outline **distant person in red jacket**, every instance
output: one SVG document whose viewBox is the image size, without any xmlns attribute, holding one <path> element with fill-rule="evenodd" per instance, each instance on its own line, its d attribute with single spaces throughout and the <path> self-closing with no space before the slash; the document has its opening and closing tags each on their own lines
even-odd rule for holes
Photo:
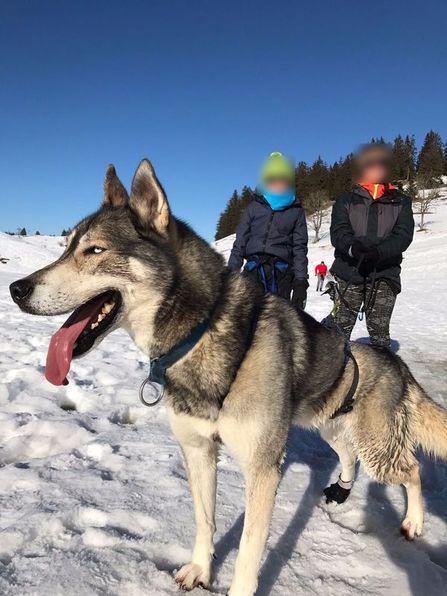
<svg viewBox="0 0 447 596">
<path fill-rule="evenodd" d="M 317 276 L 317 284 L 316 291 L 322 291 L 325 278 L 327 274 L 328 269 L 324 261 L 320 261 L 322 262 L 316 266 L 315 269 L 315 276 Z"/>
</svg>

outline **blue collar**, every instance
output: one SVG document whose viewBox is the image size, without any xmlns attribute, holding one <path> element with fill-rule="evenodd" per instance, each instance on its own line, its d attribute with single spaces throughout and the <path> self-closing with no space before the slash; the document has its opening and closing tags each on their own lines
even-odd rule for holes
<svg viewBox="0 0 447 596">
<path fill-rule="evenodd" d="M 163 386 L 166 384 L 166 374 L 168 369 L 179 361 L 183 357 L 197 344 L 209 327 L 211 319 L 207 318 L 193 328 L 187 337 L 178 343 L 165 354 L 150 361 L 150 370 L 148 378 L 148 382 L 157 383 Z"/>
</svg>

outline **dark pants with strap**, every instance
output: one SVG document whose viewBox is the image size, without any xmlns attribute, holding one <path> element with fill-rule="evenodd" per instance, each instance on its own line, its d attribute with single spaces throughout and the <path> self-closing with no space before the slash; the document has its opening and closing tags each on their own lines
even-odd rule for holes
<svg viewBox="0 0 447 596">
<path fill-rule="evenodd" d="M 273 293 L 290 301 L 293 279 L 293 275 L 288 264 L 281 261 L 276 258 L 265 255 L 260 256 L 255 255 L 251 257 L 247 257 L 247 263 L 244 269 L 244 274 L 250 277 L 260 286 L 264 293 Z"/>
<path fill-rule="evenodd" d="M 391 285 L 385 279 L 380 279 L 375 282 L 374 291 L 370 283 L 359 285 L 350 285 L 342 299 L 336 298 L 335 307 L 333 318 L 335 322 L 343 331 L 348 339 L 349 339 L 366 296 L 366 311 L 365 315 L 367 328 L 370 338 L 371 344 L 381 347 L 389 348 L 391 344 L 390 333 L 390 322 L 396 299 L 396 294 Z M 346 291 L 347 282 L 337 278 L 341 295 Z M 374 301 L 368 306 L 368 301 L 372 295 Z"/>
</svg>

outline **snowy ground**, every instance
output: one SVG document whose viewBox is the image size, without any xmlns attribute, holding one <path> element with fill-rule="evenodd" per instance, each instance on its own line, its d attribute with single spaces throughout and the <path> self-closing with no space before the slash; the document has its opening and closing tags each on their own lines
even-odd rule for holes
<svg viewBox="0 0 447 596">
<path fill-rule="evenodd" d="M 147 360 L 123 333 L 115 333 L 83 360 L 73 363 L 69 387 L 55 388 L 44 380 L 43 370 L 49 338 L 62 320 L 27 316 L 10 302 L 8 283 L 52 260 L 61 250 L 60 239 L 44 237 L 22 238 L 0 235 L 0 256 L 11 259 L 0 266 L 0 475 L 0 593 L 6 595 L 165 595 L 178 593 L 171 578 L 174 570 L 187 561 L 194 534 L 192 505 L 179 450 L 169 430 L 163 404 L 151 411 L 138 405 L 137 389 L 147 370 Z M 316 435 L 295 429 L 291 434 L 283 481 L 280 487 L 268 549 L 261 571 L 260 595 L 290 596 L 295 594 L 346 595 L 446 594 L 447 586 L 447 464 L 423 460 L 424 495 L 427 514 L 424 538 L 408 544 L 397 531 L 404 508 L 404 497 L 400 487 L 386 488 L 370 482 L 361 470 L 350 500 L 341 507 L 327 507 L 321 500 L 321 490 L 336 477 L 336 456 Z M 398 301 L 392 329 L 396 347 L 432 396 L 447 406 L 447 283 L 447 203 L 442 202 L 431 217 L 429 233 L 418 233 L 404 263 L 403 292 Z M 243 491 L 242 477 L 232 459 L 224 451 L 219 466 L 216 578 L 211 590 L 224 594 L 228 588 L 242 523 Z M 310 271 L 321 260 L 331 263 L 331 250 L 327 235 L 310 249 Z M 318 296 L 310 287 L 308 311 L 321 319 L 331 308 L 327 298 Z M 220 241 L 219 249 L 226 252 L 231 240 Z M 355 337 L 365 337 L 365 329 L 359 325 Z"/>
</svg>

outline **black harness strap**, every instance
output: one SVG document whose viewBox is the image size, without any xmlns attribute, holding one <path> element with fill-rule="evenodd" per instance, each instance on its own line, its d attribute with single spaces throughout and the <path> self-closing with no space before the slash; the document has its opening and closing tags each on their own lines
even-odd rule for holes
<svg viewBox="0 0 447 596">
<path fill-rule="evenodd" d="M 354 372 L 353 379 L 350 387 L 341 406 L 332 414 L 330 418 L 333 419 L 340 415 L 349 413 L 353 409 L 354 403 L 354 398 L 359 382 L 359 369 L 358 364 L 351 350 L 351 344 L 344 334 L 342 330 L 335 322 L 331 314 L 326 317 L 320 323 L 329 330 L 334 330 L 344 338 L 344 348 L 345 356 L 341 371 L 340 370 L 339 379 L 344 374 L 349 360 L 353 362 Z"/>
<path fill-rule="evenodd" d="M 350 412 L 353 410 L 354 402 L 354 397 L 358 386 L 359 380 L 359 369 L 358 364 L 350 349 L 349 345 L 346 350 L 346 355 L 344 367 L 345 370 L 347 362 L 349 359 L 353 362 L 354 372 L 353 379 L 349 390 L 345 397 L 342 405 L 332 414 L 330 418 L 334 419 L 339 416 Z"/>
<path fill-rule="evenodd" d="M 157 358 L 151 360 L 150 365 L 150 370 L 148 378 L 149 382 L 154 382 L 164 386 L 166 381 L 166 371 L 184 356 L 197 344 L 209 327 L 210 323 L 210 319 L 205 319 L 195 327 L 192 330 L 187 337 L 178 343 L 167 353 Z"/>
</svg>

